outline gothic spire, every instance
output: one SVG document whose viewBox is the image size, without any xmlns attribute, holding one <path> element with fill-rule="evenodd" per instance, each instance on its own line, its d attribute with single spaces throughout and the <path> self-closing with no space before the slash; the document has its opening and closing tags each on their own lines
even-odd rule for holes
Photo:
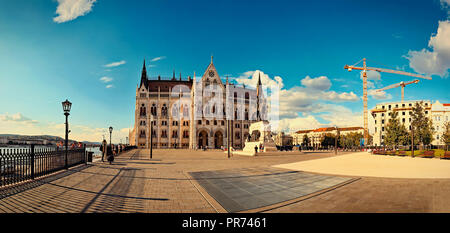
<svg viewBox="0 0 450 233">
<path fill-rule="evenodd" d="M 144 61 L 142 71 L 140 85 L 141 88 L 143 84 L 147 89 L 147 87 L 148 80 L 147 75 L 145 63 L 145 58 Z"/>
</svg>

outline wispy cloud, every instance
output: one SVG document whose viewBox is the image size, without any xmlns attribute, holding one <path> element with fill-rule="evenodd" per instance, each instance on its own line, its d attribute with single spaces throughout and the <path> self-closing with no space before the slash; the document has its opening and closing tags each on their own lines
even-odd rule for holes
<svg viewBox="0 0 450 233">
<path fill-rule="evenodd" d="M 108 89 L 113 87 L 115 87 L 111 84 L 107 85 L 106 88 L 108 88 Z"/>
<path fill-rule="evenodd" d="M 39 122 L 37 120 L 33 120 L 29 118 L 24 116 L 20 113 L 12 114 L 12 115 L 8 113 L 4 114 L 0 114 L 0 119 L 1 121 L 10 122 L 16 122 L 30 124 L 35 124 Z"/>
<path fill-rule="evenodd" d="M 58 4 L 56 11 L 57 16 L 53 18 L 53 21 L 57 23 L 61 23 L 73 20 L 80 16 L 82 16 L 88 13 L 92 10 L 93 4 L 97 1 L 95 0 L 57 0 Z"/>
<path fill-rule="evenodd" d="M 163 56 L 158 57 L 154 58 L 150 61 L 153 62 L 154 62 L 165 59 L 167 57 Z"/>
<path fill-rule="evenodd" d="M 106 83 L 110 82 L 114 79 L 106 76 L 103 77 L 101 77 L 100 80 L 105 83 Z"/>
<path fill-rule="evenodd" d="M 115 62 L 108 64 L 104 65 L 104 67 L 109 67 L 107 68 L 116 67 L 122 65 L 126 63 L 127 62 L 123 60 L 121 61 Z"/>
</svg>

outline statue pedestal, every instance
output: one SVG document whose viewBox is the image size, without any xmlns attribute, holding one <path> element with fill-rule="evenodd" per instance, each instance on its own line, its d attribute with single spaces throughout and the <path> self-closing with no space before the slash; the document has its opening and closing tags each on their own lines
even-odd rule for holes
<svg viewBox="0 0 450 233">
<path fill-rule="evenodd" d="M 252 136 L 250 141 L 246 140 L 245 145 L 242 151 L 234 151 L 233 154 L 238 154 L 242 155 L 253 156 L 257 155 L 255 152 L 255 145 L 258 149 L 258 154 L 262 154 L 262 155 L 266 152 L 276 152 L 277 150 L 276 146 L 271 136 L 270 126 L 267 121 L 256 122 L 251 124 L 249 129 Z M 263 152 L 259 149 L 262 144 L 263 148 Z"/>
</svg>

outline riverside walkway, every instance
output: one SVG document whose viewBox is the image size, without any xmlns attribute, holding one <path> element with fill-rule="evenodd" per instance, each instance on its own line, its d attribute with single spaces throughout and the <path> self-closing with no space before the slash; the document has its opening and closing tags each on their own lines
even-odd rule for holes
<svg viewBox="0 0 450 233">
<path fill-rule="evenodd" d="M 274 165 L 294 163 L 324 158 L 334 157 L 334 153 L 295 153 L 288 155 L 251 157 L 243 156 L 234 156 L 228 159 L 222 151 L 160 150 L 153 150 L 153 159 L 149 160 L 149 150 L 132 150 L 118 156 L 113 164 L 98 162 L 80 166 L 10 188 L 0 190 L 0 213 L 145 213 L 188 213 L 197 212 L 206 213 L 229 212 L 407 212 L 450 212 L 450 179 L 402 179 L 341 176 L 330 176 L 325 174 L 307 173 L 274 167 Z"/>
</svg>

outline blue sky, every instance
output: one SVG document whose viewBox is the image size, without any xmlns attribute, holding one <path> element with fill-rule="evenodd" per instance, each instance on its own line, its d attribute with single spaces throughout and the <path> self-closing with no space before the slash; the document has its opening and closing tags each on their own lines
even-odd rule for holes
<svg viewBox="0 0 450 233">
<path fill-rule="evenodd" d="M 433 80 L 422 80 L 419 84 L 406 87 L 406 99 L 423 99 L 450 103 L 448 72 L 448 53 L 445 34 L 437 35 L 438 29 L 448 23 L 448 0 L 430 0 L 364 1 L 348 0 L 334 1 L 256 1 L 252 0 L 218 1 L 175 1 L 51 0 L 0 0 L 0 133 L 45 134 L 63 135 L 60 129 L 64 119 L 60 103 L 67 98 L 73 103 L 70 120 L 74 137 L 95 140 L 110 125 L 123 132 L 114 139 L 125 138 L 125 130 L 133 125 L 135 89 L 139 81 L 143 58 L 147 60 L 149 76 L 171 77 L 174 69 L 177 75 L 181 72 L 184 78 L 196 71 L 197 75 L 203 74 L 213 53 L 215 66 L 222 77 L 229 75 L 241 83 L 253 77 L 249 71 L 261 71 L 271 79 L 280 76 L 285 90 L 299 93 L 312 91 L 302 81 L 308 76 L 316 82 L 323 75 L 329 82 L 328 88 L 317 92 L 355 95 L 349 101 L 337 100 L 319 95 L 303 105 L 311 108 L 324 107 L 319 111 L 304 110 L 297 116 L 296 110 L 286 118 L 305 123 L 285 124 L 285 128 L 305 128 L 313 120 L 317 126 L 335 123 L 327 116 L 346 112 L 357 120 L 362 111 L 362 83 L 358 72 L 348 72 L 343 69 L 344 64 L 353 64 L 366 56 L 369 66 L 399 69 L 407 71 L 432 74 Z M 372 81 L 374 89 L 414 78 L 383 73 Z M 369 96 L 369 109 L 379 102 L 400 101 L 400 89 L 387 90 L 384 96 Z M 442 58 L 440 69 L 423 65 L 427 56 L 423 49 Z M 109 68 L 104 65 L 122 61 L 121 65 Z M 433 35 L 439 39 L 432 47 L 429 43 Z M 109 83 L 102 82 L 101 77 L 108 77 Z M 71 3 L 78 3 L 75 8 Z"/>
</svg>

